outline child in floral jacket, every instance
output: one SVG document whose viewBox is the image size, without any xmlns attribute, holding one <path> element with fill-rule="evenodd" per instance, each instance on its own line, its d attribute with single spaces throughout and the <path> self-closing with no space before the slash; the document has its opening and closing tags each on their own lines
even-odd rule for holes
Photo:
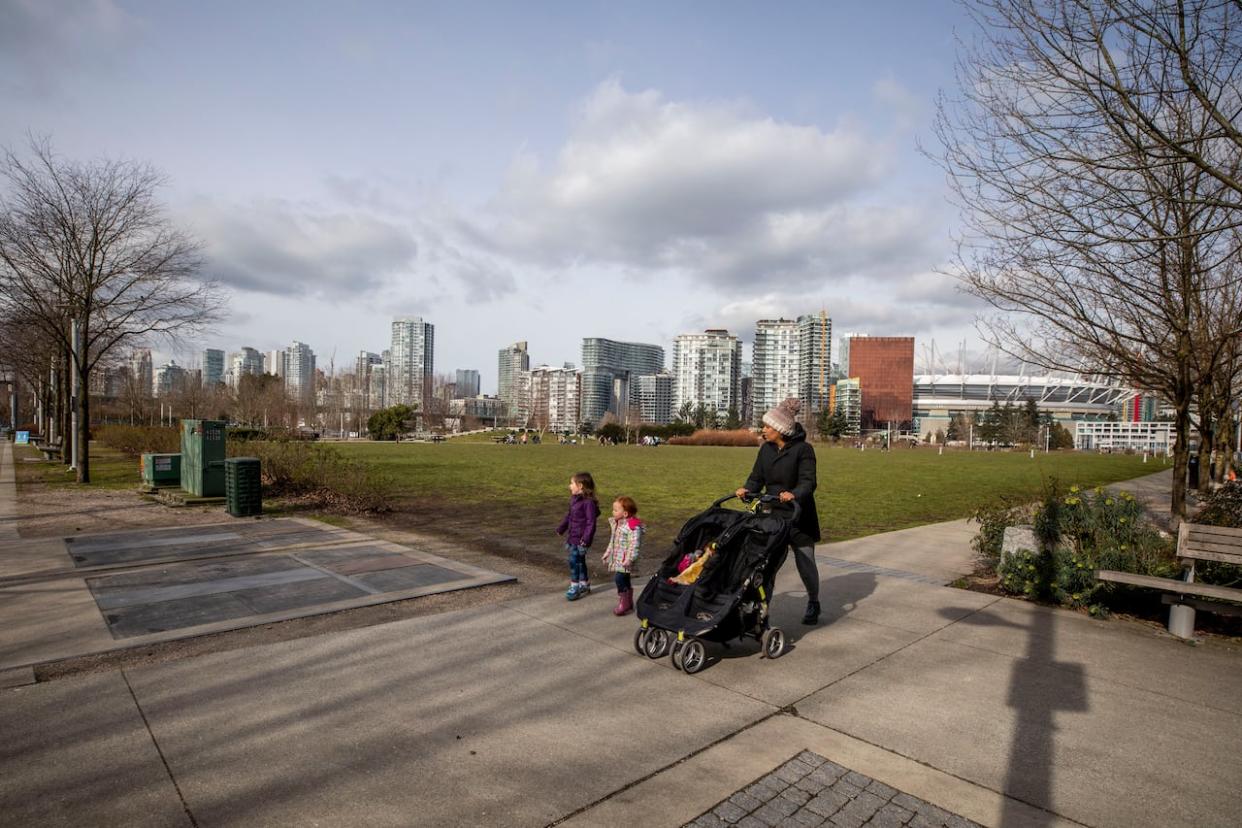
<svg viewBox="0 0 1242 828">
<path fill-rule="evenodd" d="M 642 536 L 645 526 L 636 516 L 637 506 L 634 500 L 627 496 L 620 496 L 613 503 L 610 521 L 611 537 L 602 557 L 603 563 L 614 573 L 619 602 L 613 612 L 618 616 L 628 614 L 633 608 L 633 594 L 631 575 L 640 550 Z"/>
</svg>

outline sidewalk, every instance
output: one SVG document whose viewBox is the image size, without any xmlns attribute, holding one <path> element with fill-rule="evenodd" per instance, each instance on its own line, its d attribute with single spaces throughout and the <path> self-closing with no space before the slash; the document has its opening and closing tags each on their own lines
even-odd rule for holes
<svg viewBox="0 0 1242 828">
<path fill-rule="evenodd" d="M 1242 655 L 1219 648 L 1185 646 L 1136 627 L 896 577 L 824 567 L 826 619 L 817 629 L 797 625 L 796 575 L 782 574 L 775 618 L 793 638 L 791 651 L 775 662 L 757 659 L 753 645 L 735 646 L 693 678 L 633 653 L 634 620 L 612 618 L 607 593 L 570 604 L 558 596 L 466 611 L 0 692 L 0 809 L 16 824 L 184 824 L 213 825 L 533 825 L 679 825 L 695 819 L 805 750 L 965 818 L 987 825 L 1236 825 L 1242 817 L 1242 759 L 1235 749 L 1242 730 Z"/>
<path fill-rule="evenodd" d="M 613 618 L 608 589 L 572 604 L 555 595 L 0 691 L 0 811 L 6 823 L 25 825 L 643 825 L 712 824 L 728 801 L 756 806 L 748 826 L 805 796 L 804 818 L 844 795 L 835 825 L 891 824 L 857 809 L 874 798 L 918 824 L 1136 826 L 1233 826 L 1242 822 L 1242 653 L 1222 646 L 1187 646 L 1147 628 L 940 586 L 935 582 L 962 554 L 963 527 L 941 524 L 873 540 L 819 547 L 825 615 L 819 627 L 801 627 L 801 586 L 791 566 L 779 578 L 773 612 L 793 644 L 780 660 L 760 660 L 754 644 L 709 649 L 709 666 L 693 677 L 633 652 L 634 618 Z"/>
</svg>

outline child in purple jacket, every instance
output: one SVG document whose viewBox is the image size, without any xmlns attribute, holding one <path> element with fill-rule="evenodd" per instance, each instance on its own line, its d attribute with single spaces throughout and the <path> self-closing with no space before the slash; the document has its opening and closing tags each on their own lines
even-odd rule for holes
<svg viewBox="0 0 1242 828">
<path fill-rule="evenodd" d="M 569 484 L 571 499 L 569 511 L 556 530 L 558 535 L 565 535 L 571 583 L 565 597 L 571 601 L 576 600 L 591 592 L 586 561 L 586 551 L 593 541 L 599 508 L 595 493 L 595 486 L 592 476 L 585 471 L 572 475 Z"/>
</svg>

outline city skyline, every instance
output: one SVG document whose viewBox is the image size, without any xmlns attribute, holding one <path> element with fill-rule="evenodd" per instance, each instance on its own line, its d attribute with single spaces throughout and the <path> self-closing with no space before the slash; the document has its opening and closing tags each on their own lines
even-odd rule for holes
<svg viewBox="0 0 1242 828">
<path fill-rule="evenodd" d="M 972 324 L 979 304 L 959 294 L 948 275 L 954 223 L 941 174 L 916 148 L 928 137 L 936 93 L 953 87 L 954 27 L 965 23 L 961 8 L 949 1 L 893 7 L 790 3 L 779 16 L 755 6 L 628 4 L 624 11 L 594 4 L 551 9 L 472 5 L 347 8 L 280 4 L 240 7 L 99 0 L 47 10 L 39 4 L 6 4 L 6 21 L 15 33 L 3 63 L 1 144 L 20 153 L 28 134 L 46 135 L 65 158 L 125 157 L 151 163 L 167 177 L 161 195 L 174 222 L 203 241 L 204 273 L 232 293 L 226 321 L 183 354 L 150 342 L 161 358 L 190 366 L 199 350 L 219 342 L 245 343 L 264 353 L 301 340 L 320 356 L 378 348 L 394 315 L 436 319 L 441 363 L 479 369 L 484 387 L 493 387 L 497 343 L 523 340 L 550 365 L 575 360 L 582 334 L 567 324 L 589 309 L 594 337 L 664 344 L 686 331 L 727 328 L 749 343 L 755 319 L 787 317 L 823 306 L 844 324 L 880 335 L 909 334 L 978 349 Z"/>
</svg>

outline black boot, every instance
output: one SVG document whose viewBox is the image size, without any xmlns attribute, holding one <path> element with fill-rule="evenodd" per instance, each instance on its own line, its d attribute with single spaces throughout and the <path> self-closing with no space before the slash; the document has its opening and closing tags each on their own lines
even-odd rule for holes
<svg viewBox="0 0 1242 828">
<path fill-rule="evenodd" d="M 806 610 L 802 619 L 802 624 L 807 625 L 817 625 L 821 609 L 818 601 L 812 600 L 808 602 Z"/>
</svg>

